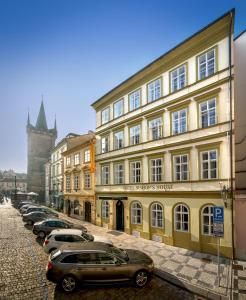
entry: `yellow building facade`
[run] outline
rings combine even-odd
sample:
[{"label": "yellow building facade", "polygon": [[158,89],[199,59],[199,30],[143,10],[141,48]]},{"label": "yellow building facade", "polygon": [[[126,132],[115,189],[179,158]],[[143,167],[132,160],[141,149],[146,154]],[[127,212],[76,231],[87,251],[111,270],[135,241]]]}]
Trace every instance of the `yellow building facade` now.
[{"label": "yellow building facade", "polygon": [[122,83],[92,104],[96,112],[96,134],[97,138],[96,157],[96,224],[111,229],[124,231],[132,235],[192,250],[215,254],[217,247],[217,240],[213,235],[213,206],[225,206],[224,237],[220,240],[222,256],[232,257],[232,215],[231,206],[222,199],[221,188],[230,184],[234,179],[234,167],[232,163],[233,117],[233,96],[230,87],[234,85],[231,74],[233,67],[229,58],[233,19],[233,13],[231,12],[220,18],[156,60]]},{"label": "yellow building facade", "polygon": [[64,164],[64,212],[67,214],[85,221],[95,223],[96,216],[95,193],[95,137],[94,133],[90,132],[87,134],[71,138],[67,142],[67,150],[62,153]]}]

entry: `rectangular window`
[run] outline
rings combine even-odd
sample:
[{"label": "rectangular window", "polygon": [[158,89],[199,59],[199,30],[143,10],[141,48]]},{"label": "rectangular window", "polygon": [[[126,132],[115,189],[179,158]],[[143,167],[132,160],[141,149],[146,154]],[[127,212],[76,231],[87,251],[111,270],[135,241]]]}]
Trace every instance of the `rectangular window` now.
[{"label": "rectangular window", "polygon": [[67,157],[66,160],[66,166],[69,167],[71,166],[71,157]]},{"label": "rectangular window", "polygon": [[74,165],[78,165],[80,162],[80,157],[79,153],[78,153],[74,155]]},{"label": "rectangular window", "polygon": [[199,80],[207,77],[214,74],[216,71],[216,49],[213,49],[203,54],[198,57],[198,78]]},{"label": "rectangular window", "polygon": [[79,190],[79,175],[74,175],[74,190]]},{"label": "rectangular window", "polygon": [[171,72],[171,92],[173,92],[183,88],[186,84],[186,65],[183,65],[179,67]]},{"label": "rectangular window", "polygon": [[114,135],[114,149],[117,149],[115,150],[123,148],[123,143],[124,135],[123,131],[119,131],[121,132],[116,132]]},{"label": "rectangular window", "polygon": [[123,163],[118,163],[114,165],[114,172],[115,184],[124,184],[124,167]]},{"label": "rectangular window", "polygon": [[162,138],[163,134],[162,118],[158,118],[150,121],[149,122],[149,136],[151,140],[156,140]]},{"label": "rectangular window", "polygon": [[123,115],[124,111],[124,100],[122,99],[114,103],[114,118],[117,118]]},{"label": "rectangular window", "polygon": [[183,181],[188,180],[189,176],[188,161],[188,154],[185,154],[181,155],[176,155],[173,157],[174,179],[176,181]]},{"label": "rectangular window", "polygon": [[200,103],[200,126],[201,128],[205,128],[209,126],[217,124],[216,123],[216,99],[211,99],[204,102]]},{"label": "rectangular window", "polygon": [[71,179],[70,175],[68,176],[66,176],[66,189],[68,192],[71,188]]},{"label": "rectangular window", "polygon": [[187,131],[187,109],[183,109],[179,111],[177,111],[172,113],[172,135],[182,133]]},{"label": "rectangular window", "polygon": [[154,182],[161,182],[162,180],[162,159],[160,158],[156,158],[158,159],[151,159],[150,162],[151,181]]},{"label": "rectangular window", "polygon": [[110,172],[110,166],[108,165],[103,165],[101,168],[101,184],[103,185],[107,185],[109,184]]},{"label": "rectangular window", "polygon": [[140,183],[141,181],[141,162],[139,161],[134,161],[136,162],[131,162],[130,165],[130,175],[131,173],[130,182],[133,183]]},{"label": "rectangular window", "polygon": [[140,99],[141,95],[141,91],[140,89],[136,91],[135,91],[130,94],[129,95],[129,107],[130,111],[132,111],[140,107]]},{"label": "rectangular window", "polygon": [[140,125],[136,125],[138,126],[134,126],[130,128],[130,145],[135,145],[140,143]]},{"label": "rectangular window", "polygon": [[109,136],[105,136],[107,137],[103,137],[101,140],[101,153],[105,153],[109,152]]},{"label": "rectangular window", "polygon": [[89,172],[86,172],[84,175],[84,187],[88,189],[91,187],[91,176]]},{"label": "rectangular window", "polygon": [[161,80],[160,78],[158,79],[154,81],[153,81],[147,85],[148,95],[148,102],[150,102],[154,101],[159,98],[161,97]]},{"label": "rectangular window", "polygon": [[101,114],[101,123],[102,125],[109,122],[110,118],[110,110],[108,106],[107,108],[102,111]]},{"label": "rectangular window", "polygon": [[84,162],[87,163],[85,162],[90,162],[90,150],[88,149],[89,150],[85,150],[84,155]]},{"label": "rectangular window", "polygon": [[217,154],[217,150],[208,150],[210,151],[205,151],[201,152],[201,178],[204,179],[216,179],[218,176],[218,169]]}]

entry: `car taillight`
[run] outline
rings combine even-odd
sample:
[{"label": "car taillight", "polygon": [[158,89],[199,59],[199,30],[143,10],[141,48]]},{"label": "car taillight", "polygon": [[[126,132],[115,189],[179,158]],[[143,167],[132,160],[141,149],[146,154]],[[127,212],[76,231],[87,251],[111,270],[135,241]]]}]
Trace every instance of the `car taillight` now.
[{"label": "car taillight", "polygon": [[48,270],[51,270],[53,268],[53,264],[50,262],[48,262]]},{"label": "car taillight", "polygon": [[47,240],[45,240],[44,243],[46,245],[50,242]]}]

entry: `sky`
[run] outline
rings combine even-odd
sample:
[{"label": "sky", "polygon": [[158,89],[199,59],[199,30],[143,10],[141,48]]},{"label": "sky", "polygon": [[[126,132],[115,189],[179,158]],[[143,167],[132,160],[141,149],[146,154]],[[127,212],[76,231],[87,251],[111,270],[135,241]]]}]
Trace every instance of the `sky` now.
[{"label": "sky", "polygon": [[235,29],[235,36],[246,29],[246,1],[212,0],[201,1],[195,0],[177,1],[151,0],[37,0],[0,0],[0,142],[0,169],[13,169],[19,172],[26,172],[27,166],[27,144],[26,125],[28,109],[30,113],[31,123],[35,125],[41,101],[41,95],[43,95],[48,127],[52,129],[56,115],[58,132],[58,141],[70,132],[82,134],[95,129],[95,114],[90,105],[107,92],[152,61],[232,8],[236,8]]}]

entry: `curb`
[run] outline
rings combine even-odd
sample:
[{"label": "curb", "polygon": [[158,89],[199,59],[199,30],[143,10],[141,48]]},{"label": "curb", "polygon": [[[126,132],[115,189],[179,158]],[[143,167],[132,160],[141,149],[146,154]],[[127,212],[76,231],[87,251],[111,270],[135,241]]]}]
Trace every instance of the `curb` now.
[{"label": "curb", "polygon": [[154,274],[160,278],[165,280],[183,289],[185,289],[192,292],[193,293],[209,299],[216,300],[228,300],[230,296],[220,294],[202,287],[192,284],[186,281],[183,281],[177,277],[169,273],[159,269],[155,268],[154,270]]}]

